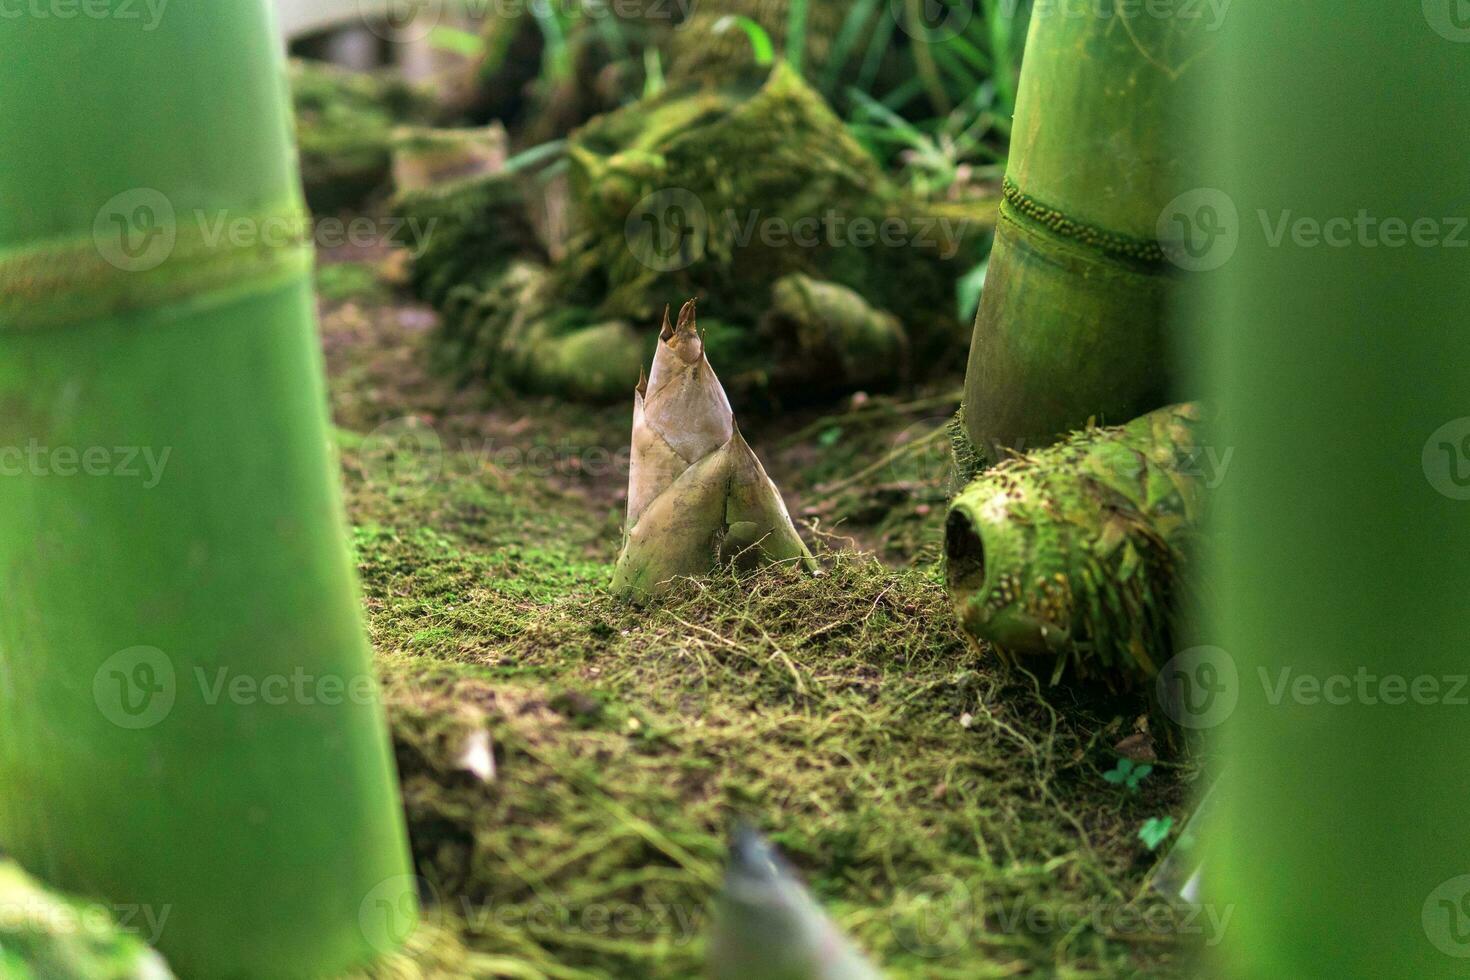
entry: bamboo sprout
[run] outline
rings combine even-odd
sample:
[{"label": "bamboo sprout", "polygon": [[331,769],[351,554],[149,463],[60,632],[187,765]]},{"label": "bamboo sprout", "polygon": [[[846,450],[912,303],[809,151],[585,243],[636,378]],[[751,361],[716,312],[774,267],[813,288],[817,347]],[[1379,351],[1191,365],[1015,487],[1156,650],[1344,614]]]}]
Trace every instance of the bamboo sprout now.
[{"label": "bamboo sprout", "polygon": [[[400,800],[357,598],[335,468],[329,452],[321,358],[313,328],[312,261],[291,147],[282,57],[266,0],[173,5],[151,31],[124,17],[0,18],[8,105],[0,120],[0,554],[0,846],[49,885],[112,903],[171,909],[156,946],[181,976],[333,976],[388,953],[412,926],[414,899]],[[56,101],[82,71],[94,81],[84,113]]]},{"label": "bamboo sprout", "polygon": [[1176,108],[1179,90],[1203,50],[1203,20],[1112,0],[1081,11],[1070,4],[1038,4],[1032,18],[1020,84],[1000,221],[969,356],[965,410],[968,435],[977,450],[992,460],[1046,445],[1095,418],[1116,425],[1167,403],[1172,373],[1163,322],[1174,279],[1157,231],[1166,203],[1192,182],[1186,126]]},{"label": "bamboo sprout", "polygon": [[997,465],[970,485],[952,504],[946,531],[947,579],[960,622],[971,638],[991,642],[1009,663],[1014,655],[1056,658],[1058,671],[1070,662],[1081,676],[1099,675],[1119,687],[1152,677],[1169,657],[1181,573],[1192,551],[1204,501],[1196,439],[1197,407],[1183,405],[1159,410],[1124,427],[1083,431],[1060,445]]},{"label": "bamboo sprout", "polygon": [[878,980],[880,974],[828,918],[773,847],[757,833],[742,829],[736,835],[709,945],[708,974],[712,980]]},{"label": "bamboo sprout", "polygon": [[611,587],[618,594],[631,597],[661,594],[679,577],[706,574],[719,563],[731,561],[744,568],[770,562],[796,561],[813,572],[817,565],[793,525],[781,495],[737,429],[729,401],[705,355],[703,340],[696,328],[695,305],[692,300],[684,305],[675,327],[666,313],[650,375],[636,389],[625,542]]}]

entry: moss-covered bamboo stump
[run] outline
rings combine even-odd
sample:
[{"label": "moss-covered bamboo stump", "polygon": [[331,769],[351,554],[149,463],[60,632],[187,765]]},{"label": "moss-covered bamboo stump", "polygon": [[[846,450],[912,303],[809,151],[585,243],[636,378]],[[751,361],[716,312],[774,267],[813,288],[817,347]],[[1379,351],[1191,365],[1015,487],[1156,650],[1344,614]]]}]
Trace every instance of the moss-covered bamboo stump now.
[{"label": "moss-covered bamboo stump", "polygon": [[529,238],[523,174],[507,173],[403,192],[395,205],[420,223],[436,222],[427,247],[414,261],[414,280],[421,294],[444,312],[441,350],[447,367],[508,382],[521,389],[603,401],[626,392],[656,345],[654,332],[632,326],[653,322],[669,296],[697,296],[719,315],[705,320],[706,344],[732,390],[771,389],[790,399],[892,384],[962,345],[967,331],[953,316],[953,284],[979,258],[980,244],[995,224],[995,202],[927,202],[897,186],[813,89],[785,64],[759,82],[670,90],[593,119],[568,140],[570,237],[563,250]]},{"label": "moss-covered bamboo stump", "polygon": [[[285,73],[266,0],[171,5],[152,31],[127,18],[0,18],[0,46],[11,58],[0,135],[0,617],[0,846],[48,884],[103,901],[171,910],[156,945],[181,976],[332,976],[388,953],[413,925],[414,892],[387,736],[370,669],[326,424],[305,226],[286,103]],[[88,77],[87,109],[68,112],[56,99]]]},{"label": "moss-covered bamboo stump", "polygon": [[1000,464],[972,483],[953,502],[946,526],[947,580],[959,620],[969,637],[991,643],[1006,660],[1038,658],[1058,673],[1070,664],[1081,677],[1099,677],[1120,688],[1153,677],[1170,655],[1182,588],[1182,573],[1195,549],[1204,493],[1197,439],[1199,411],[1193,404],[1165,408],[1118,428],[1086,430],[1054,447]]}]

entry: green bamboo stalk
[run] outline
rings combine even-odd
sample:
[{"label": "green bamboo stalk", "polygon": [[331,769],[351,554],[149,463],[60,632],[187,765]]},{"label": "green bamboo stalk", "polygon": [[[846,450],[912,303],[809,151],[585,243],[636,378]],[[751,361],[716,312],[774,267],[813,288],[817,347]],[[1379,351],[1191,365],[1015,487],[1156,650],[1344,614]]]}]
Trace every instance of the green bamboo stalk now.
[{"label": "green bamboo stalk", "polygon": [[1209,580],[1210,642],[1232,657],[1234,681],[1216,653],[1210,694],[1226,764],[1206,881],[1208,901],[1235,909],[1217,976],[1464,977],[1470,958],[1470,826],[1466,819],[1465,745],[1470,744],[1465,619],[1470,583],[1470,405],[1466,391],[1470,359],[1466,161],[1470,111],[1460,80],[1470,77],[1470,23],[1457,3],[1347,4],[1262,2],[1235,4],[1221,46],[1225,69],[1211,87],[1229,95],[1199,104],[1210,124],[1219,214],[1240,216],[1196,244],[1217,262],[1202,323],[1212,327],[1208,389],[1221,408],[1217,442],[1238,447],[1239,461],[1219,490]]},{"label": "green bamboo stalk", "polygon": [[1181,16],[1192,5],[1180,0],[1162,5],[1100,0],[1096,3],[1040,3],[1033,13],[1019,86],[1001,218],[971,347],[967,376],[966,413],[969,438],[992,459],[1002,458],[1004,449],[1034,449],[1093,419],[1116,425],[1164,404],[1172,391],[1163,317],[1171,290],[1170,264],[1157,238],[1159,216],[1195,167],[1188,159],[1177,92],[1207,48],[1206,19]]},{"label": "green bamboo stalk", "polygon": [[1162,409],[1117,429],[1087,429],[1061,444],[996,466],[969,485],[953,502],[946,526],[946,578],[962,627],[971,638],[991,644],[1005,662],[1040,659],[1049,674],[1070,665],[1079,677],[1095,676],[1119,688],[1154,677],[1170,655],[1182,602],[1180,582],[1197,546],[1206,483],[1197,436],[1198,406],[1183,405]]},{"label": "green bamboo stalk", "polygon": [[321,362],[313,328],[309,246],[291,148],[282,61],[266,0],[167,5],[156,18],[131,19],[115,4],[104,15],[0,17],[0,50],[6,51],[6,109],[0,120],[0,728],[0,845],[47,882],[88,897],[171,910],[157,946],[181,976],[329,976],[387,953],[411,924],[414,897],[388,742],[370,671],[326,430]]}]

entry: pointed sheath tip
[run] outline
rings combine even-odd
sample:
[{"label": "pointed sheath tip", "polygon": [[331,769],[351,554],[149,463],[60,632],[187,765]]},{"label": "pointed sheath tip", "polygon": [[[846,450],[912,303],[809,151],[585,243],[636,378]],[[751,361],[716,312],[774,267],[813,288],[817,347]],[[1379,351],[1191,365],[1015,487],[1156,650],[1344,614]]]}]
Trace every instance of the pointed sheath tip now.
[{"label": "pointed sheath tip", "polygon": [[694,333],[696,321],[696,299],[689,299],[681,309],[676,330],[677,333]]},{"label": "pointed sheath tip", "polygon": [[674,336],[674,330],[670,318],[670,307],[666,304],[663,316],[663,320],[660,335],[661,340],[667,342]]},{"label": "pointed sheath tip", "polygon": [[641,396],[646,396],[647,392],[647,373],[644,367],[640,365],[640,375],[639,380],[635,388],[635,393]]}]

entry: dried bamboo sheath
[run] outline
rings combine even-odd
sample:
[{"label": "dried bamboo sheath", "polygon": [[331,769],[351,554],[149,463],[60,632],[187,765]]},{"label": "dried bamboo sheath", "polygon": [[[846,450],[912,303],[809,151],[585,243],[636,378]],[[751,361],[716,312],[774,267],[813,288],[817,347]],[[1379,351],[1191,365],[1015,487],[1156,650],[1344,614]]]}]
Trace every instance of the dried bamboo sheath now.
[{"label": "dried bamboo sheath", "polygon": [[[0,847],[50,884],[105,901],[170,909],[158,946],[181,976],[330,976],[386,953],[412,920],[413,890],[387,738],[372,682],[326,429],[322,372],[312,324],[311,261],[289,140],[283,67],[265,1],[172,5],[150,31],[128,18],[0,18],[0,47],[11,56],[0,133],[0,755]],[[86,68],[87,110],[63,110],[56,94],[73,90]],[[400,932],[378,926],[383,907],[395,911]]]}]

